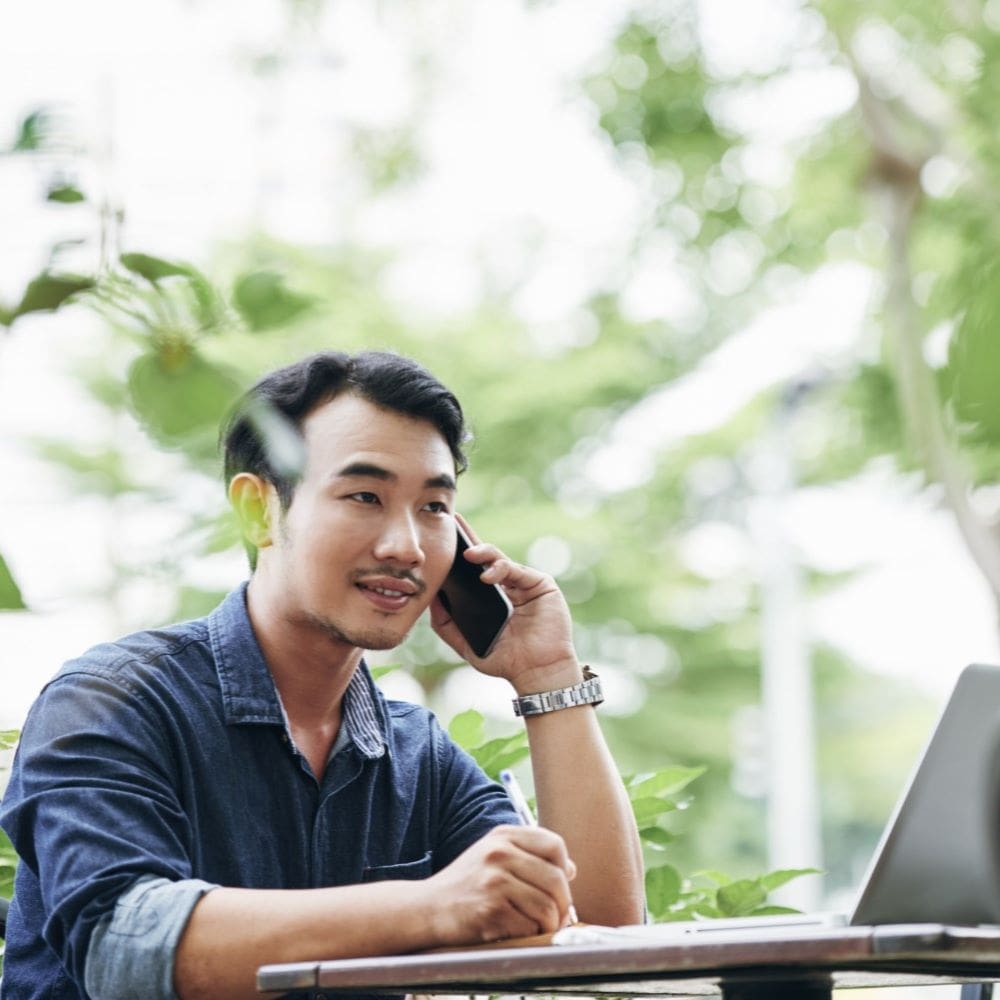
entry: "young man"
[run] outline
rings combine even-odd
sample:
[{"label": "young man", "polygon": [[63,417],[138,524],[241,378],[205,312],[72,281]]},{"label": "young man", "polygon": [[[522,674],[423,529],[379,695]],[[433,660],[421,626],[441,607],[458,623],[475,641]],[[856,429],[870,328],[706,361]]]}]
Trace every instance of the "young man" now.
[{"label": "young man", "polygon": [[[12,998],[253,997],[255,970],[262,963],[394,953],[556,930],[573,903],[583,921],[608,925],[642,920],[642,863],[630,807],[597,725],[593,692],[574,653],[568,607],[552,579],[477,541],[465,556],[508,593],[515,611],[493,653],[477,660],[436,596],[455,555],[456,477],[464,469],[462,411],[453,395],[417,364],[393,355],[325,353],[267,375],[250,391],[225,432],[228,492],[251,554],[252,578],[205,619],[134,635],[94,649],[66,665],[40,696],[26,722],[0,817],[22,859],[8,925],[4,993]],[[428,607],[436,632],[479,671],[508,680],[517,699],[566,688],[581,704],[526,717],[541,827],[520,827],[508,801],[421,707],[384,700],[365,668],[363,651],[396,647]]]}]

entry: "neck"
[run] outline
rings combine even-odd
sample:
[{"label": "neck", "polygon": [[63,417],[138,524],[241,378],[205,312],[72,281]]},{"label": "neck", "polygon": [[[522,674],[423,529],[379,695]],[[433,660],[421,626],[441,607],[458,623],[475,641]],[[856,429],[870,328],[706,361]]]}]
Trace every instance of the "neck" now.
[{"label": "neck", "polygon": [[280,601],[273,599],[263,578],[256,573],[251,579],[247,592],[248,613],[257,639],[290,721],[297,727],[339,725],[341,705],[345,691],[363,655],[363,650],[333,637],[314,623],[295,620],[285,614]]}]

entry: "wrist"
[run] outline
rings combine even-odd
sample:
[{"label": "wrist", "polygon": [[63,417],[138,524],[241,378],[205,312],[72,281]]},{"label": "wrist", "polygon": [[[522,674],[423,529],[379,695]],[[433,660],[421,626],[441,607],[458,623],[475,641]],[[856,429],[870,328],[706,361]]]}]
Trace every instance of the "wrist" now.
[{"label": "wrist", "polygon": [[583,667],[574,656],[570,659],[528,671],[510,681],[518,697],[545,692],[575,685],[581,683],[584,678]]}]

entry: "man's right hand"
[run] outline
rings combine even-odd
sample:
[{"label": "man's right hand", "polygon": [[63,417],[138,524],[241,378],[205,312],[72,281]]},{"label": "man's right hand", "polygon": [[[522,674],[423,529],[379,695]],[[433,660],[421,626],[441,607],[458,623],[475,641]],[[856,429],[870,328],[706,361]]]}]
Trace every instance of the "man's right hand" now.
[{"label": "man's right hand", "polygon": [[562,836],[541,827],[499,826],[475,843],[448,866],[422,883],[430,894],[426,910],[434,935],[442,945],[478,944],[507,938],[554,932],[565,924],[571,901],[569,884],[576,874],[576,867],[569,857]]}]

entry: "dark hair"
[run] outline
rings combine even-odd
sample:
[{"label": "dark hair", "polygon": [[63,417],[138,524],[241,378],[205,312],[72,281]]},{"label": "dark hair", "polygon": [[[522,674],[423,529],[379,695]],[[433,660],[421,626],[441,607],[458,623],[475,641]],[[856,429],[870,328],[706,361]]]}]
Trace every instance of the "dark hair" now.
[{"label": "dark hair", "polygon": [[303,453],[301,434],[302,422],[315,408],[344,392],[352,392],[378,406],[430,422],[443,436],[452,454],[458,474],[468,466],[463,447],[467,437],[462,409],[456,397],[419,363],[393,353],[372,351],[351,355],[340,352],[319,352],[264,376],[237,401],[221,433],[226,484],[239,472],[252,472],[274,485],[284,510],[289,506],[302,471]]}]

